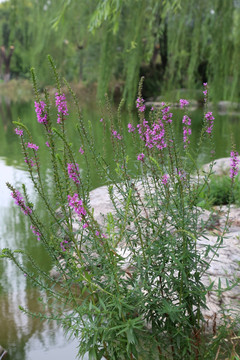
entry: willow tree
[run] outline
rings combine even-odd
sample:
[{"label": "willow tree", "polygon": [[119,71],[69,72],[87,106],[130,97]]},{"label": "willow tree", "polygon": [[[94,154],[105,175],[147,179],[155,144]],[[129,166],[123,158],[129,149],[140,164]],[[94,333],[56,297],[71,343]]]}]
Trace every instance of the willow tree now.
[{"label": "willow tree", "polygon": [[180,0],[159,1],[153,0],[134,0],[130,1],[122,0],[107,0],[103,2],[99,1],[95,11],[90,21],[89,28],[93,33],[101,30],[102,38],[102,42],[101,55],[100,60],[98,94],[101,98],[106,91],[109,83],[113,77],[123,79],[124,81],[124,89],[123,94],[128,100],[128,104],[133,104],[137,89],[140,73],[140,69],[143,64],[150,64],[155,54],[155,50],[160,48],[159,43],[163,36],[165,29],[165,22],[168,11],[176,12],[180,4]]},{"label": "willow tree", "polygon": [[[140,1],[136,0],[130,1],[100,1],[90,23],[90,29],[94,30],[101,27],[105,38],[102,44],[102,53],[100,63],[99,88],[101,93],[106,90],[107,83],[105,73],[111,71],[111,77],[114,73],[114,69],[121,69],[121,75],[125,81],[124,93],[131,103],[136,93],[136,88],[142,64],[154,65],[153,61],[158,54],[158,65],[161,69],[161,75],[162,89],[172,89],[180,87],[189,88],[199,88],[203,81],[209,81],[216,99],[239,99],[239,89],[238,85],[240,72],[240,29],[239,25],[240,15],[240,2],[233,0],[190,0],[168,1],[156,0]],[[108,52],[112,52],[111,58]]]},{"label": "willow tree", "polygon": [[[45,61],[46,56],[43,63],[43,55],[47,47],[49,47],[49,37],[52,35],[47,32],[50,28],[50,21],[52,17],[48,16],[49,12],[45,8],[47,2],[43,0],[10,0],[0,4],[0,17],[1,39],[5,46],[14,45],[14,52],[11,65],[11,72],[16,76],[28,76],[30,67],[35,66],[41,68]],[[42,74],[44,74],[44,68]]]},{"label": "willow tree", "polygon": [[168,67],[165,82],[169,87],[178,86],[188,87],[192,88],[200,86],[202,81],[208,80],[211,85],[215,99],[239,99],[239,89],[237,85],[239,80],[240,70],[239,58],[240,56],[240,29],[239,25],[240,15],[240,5],[239,1],[229,0],[203,0],[199,1],[193,0],[181,1],[181,8],[177,13],[173,14],[169,12],[166,20],[168,28]]},{"label": "willow tree", "polygon": [[[46,60],[47,54],[52,54],[56,62],[58,68],[68,80],[79,80],[81,70],[82,52],[86,52],[87,40],[90,34],[87,30],[89,20],[93,10],[86,1],[80,0],[71,6],[65,14],[65,20],[56,25],[56,21],[59,17],[59,11],[62,9],[58,2],[47,0],[8,0],[0,5],[0,40],[4,46],[14,45],[15,50],[12,58],[11,71],[14,76],[28,76],[29,70],[32,66],[36,68],[42,84],[48,84],[52,82],[48,75],[49,70]],[[88,46],[88,56],[91,52],[91,46]],[[92,67],[96,67],[95,62]],[[94,7],[97,4],[93,3]],[[88,71],[89,75],[92,72]]]},{"label": "willow tree", "polygon": [[[90,82],[98,81],[98,97],[103,97],[105,93],[117,83],[123,88],[123,94],[127,99],[129,104],[133,105],[140,76],[146,72],[146,86],[148,81],[151,85],[148,96],[168,90],[179,88],[199,89],[202,82],[208,81],[212,88],[215,99],[239,100],[240,52],[240,0],[92,0],[91,2],[70,0],[55,1],[45,0],[10,0],[0,5],[0,33],[2,44],[8,39],[9,45],[13,45],[15,49],[12,58],[12,71],[21,76],[27,74],[31,66],[37,67],[40,79],[48,83],[45,57],[50,53],[54,58],[60,71],[69,80]],[[4,21],[3,9],[8,15],[9,21]]]},{"label": "willow tree", "polygon": [[[161,89],[170,89],[182,87],[187,88],[199,88],[204,80],[210,82],[216,99],[239,99],[238,81],[240,72],[239,58],[240,52],[240,29],[238,25],[240,16],[240,1],[232,0],[136,0],[129,1],[125,0],[94,0],[92,4],[93,13],[89,20],[89,28],[101,47],[100,57],[97,56],[96,63],[98,67],[98,93],[101,98],[106,91],[110,83],[115,79],[124,80],[124,96],[127,97],[129,103],[133,103],[140,74],[141,68],[157,66],[161,71],[155,73],[159,76],[157,88],[161,82]],[[74,0],[68,0],[62,9],[61,17],[77,4]]]}]

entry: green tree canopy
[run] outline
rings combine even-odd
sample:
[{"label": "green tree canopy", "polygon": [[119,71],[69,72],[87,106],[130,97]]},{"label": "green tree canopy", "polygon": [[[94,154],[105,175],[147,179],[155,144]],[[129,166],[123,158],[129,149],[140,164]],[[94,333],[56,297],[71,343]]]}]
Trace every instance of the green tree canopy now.
[{"label": "green tree canopy", "polygon": [[216,99],[227,100],[239,100],[238,84],[240,72],[239,58],[240,54],[240,29],[238,25],[240,18],[240,0],[144,0],[94,0],[90,2],[69,0],[60,1],[42,0],[9,0],[0,5],[0,34],[2,45],[15,47],[11,65],[12,75],[25,77],[32,65],[38,69],[39,77],[44,84],[49,83],[48,71],[45,59],[48,52],[53,56],[61,72],[70,81],[98,82],[98,97],[103,97],[106,91],[118,84],[129,104],[133,104],[140,76],[146,73],[147,96],[177,88],[199,89],[203,81],[208,81]]}]

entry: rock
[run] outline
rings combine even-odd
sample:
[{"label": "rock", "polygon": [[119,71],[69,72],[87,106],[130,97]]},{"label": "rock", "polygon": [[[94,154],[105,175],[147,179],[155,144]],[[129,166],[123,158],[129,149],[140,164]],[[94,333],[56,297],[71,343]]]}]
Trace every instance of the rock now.
[{"label": "rock", "polygon": [[57,267],[55,266],[51,269],[50,273],[50,277],[55,281],[59,279],[60,279],[61,275]]},{"label": "rock", "polygon": [[[231,158],[229,157],[225,157],[227,158],[222,158],[214,160],[212,164],[212,162],[204,165],[202,168],[203,171],[208,173],[210,171],[211,165],[212,167],[212,172],[216,175],[220,175],[218,176],[225,175],[229,175],[230,165]],[[238,160],[240,161],[240,156],[237,156]],[[213,167],[212,165],[213,163]]]},{"label": "rock", "polygon": [[94,217],[97,222],[102,226],[104,225],[104,218],[108,213],[113,212],[114,212],[114,208],[109,195],[107,186],[102,186],[91,191],[90,194],[90,205],[93,210],[94,208]]},{"label": "rock", "polygon": [[239,113],[240,109],[240,103],[227,101],[219,101],[217,105],[218,111],[221,112],[234,111],[238,111]]},{"label": "rock", "polygon": [[[160,101],[151,101],[150,98],[148,102],[147,100],[145,103],[146,106],[153,107],[154,109],[158,109],[162,107],[162,102]],[[195,100],[191,99],[190,101],[189,99],[189,104],[188,109],[189,111],[193,111],[197,109],[199,106],[199,102]],[[174,102],[176,103],[170,103],[170,106],[173,108],[180,108],[180,103],[178,102]]]}]

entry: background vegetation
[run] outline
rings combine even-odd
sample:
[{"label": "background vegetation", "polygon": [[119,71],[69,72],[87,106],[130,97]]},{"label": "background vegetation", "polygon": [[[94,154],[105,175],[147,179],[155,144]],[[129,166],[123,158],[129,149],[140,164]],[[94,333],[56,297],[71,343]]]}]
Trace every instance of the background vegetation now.
[{"label": "background vegetation", "polygon": [[8,0],[0,4],[1,78],[6,80],[17,77],[28,78],[31,65],[36,68],[43,86],[53,82],[49,78],[45,58],[49,53],[53,56],[60,71],[69,81],[98,84],[98,96],[102,97],[107,90],[112,89],[114,94],[126,96],[130,105],[135,98],[137,85],[141,74],[146,76],[143,96],[148,97],[178,88],[200,89],[202,82],[208,81],[211,85],[216,100],[238,100],[239,96],[238,82],[240,71],[239,57],[240,53],[240,30],[239,26],[240,4],[239,0],[128,0],[93,0],[89,2],[82,0]]}]

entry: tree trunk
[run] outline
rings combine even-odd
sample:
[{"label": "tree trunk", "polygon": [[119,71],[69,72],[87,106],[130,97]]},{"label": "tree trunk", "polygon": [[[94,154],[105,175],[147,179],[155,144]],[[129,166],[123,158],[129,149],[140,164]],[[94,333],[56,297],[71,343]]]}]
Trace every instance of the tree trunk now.
[{"label": "tree trunk", "polygon": [[1,46],[0,50],[1,62],[5,65],[4,74],[3,76],[4,82],[8,82],[10,79],[10,66],[11,58],[13,54],[14,48],[14,46],[10,46],[9,53],[7,56],[5,46]]}]

